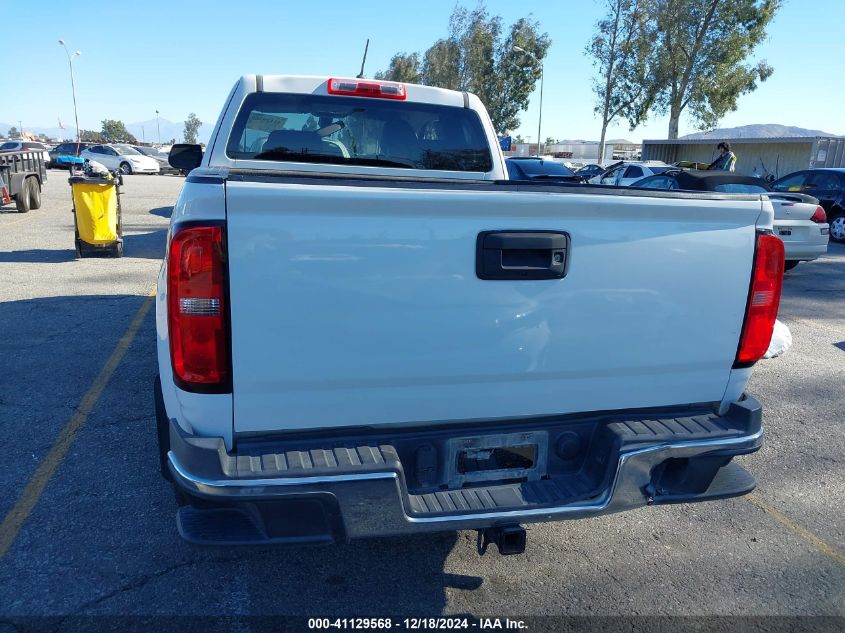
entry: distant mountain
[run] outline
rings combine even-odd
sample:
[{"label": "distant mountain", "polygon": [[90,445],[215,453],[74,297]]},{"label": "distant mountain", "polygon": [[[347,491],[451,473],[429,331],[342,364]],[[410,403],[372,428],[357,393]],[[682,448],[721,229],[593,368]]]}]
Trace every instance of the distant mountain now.
[{"label": "distant mountain", "polygon": [[[147,121],[126,124],[126,129],[140,141],[153,142],[158,142],[159,134],[155,118]],[[45,134],[50,138],[63,139],[75,139],[75,129],[72,122],[69,124],[65,121],[65,129],[54,127],[45,127],[24,125],[24,131],[38,135]],[[167,143],[172,137],[179,142],[183,141],[184,122],[172,122],[163,118],[158,121],[160,128],[161,143]],[[207,144],[213,127],[213,123],[203,123],[198,132],[198,141]],[[0,136],[4,136],[11,127],[18,128],[17,124],[9,124],[0,122]]]},{"label": "distant mountain", "polygon": [[686,139],[711,139],[715,140],[723,139],[758,138],[793,137],[838,136],[827,132],[798,127],[775,124],[753,124],[729,128],[725,128],[685,135],[679,138]]},{"label": "distant mountain", "polygon": [[[68,138],[75,137],[75,130],[72,124],[63,130],[57,127],[44,127],[24,125],[23,131],[32,133],[36,135],[45,134],[50,138]],[[0,136],[5,137],[9,129],[14,127],[20,131],[18,123],[11,124],[0,122]]]}]

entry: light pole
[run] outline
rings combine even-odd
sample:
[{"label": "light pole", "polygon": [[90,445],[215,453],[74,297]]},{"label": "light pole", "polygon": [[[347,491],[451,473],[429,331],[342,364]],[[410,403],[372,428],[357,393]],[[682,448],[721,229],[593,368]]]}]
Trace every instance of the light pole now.
[{"label": "light pole", "polygon": [[72,87],[75,122],[77,134],[77,147],[79,144],[81,139],[78,121],[78,116],[75,89],[75,82],[73,70],[73,57],[81,55],[81,52],[77,50],[71,55],[63,40],[59,38],[58,43],[62,46],[66,53],[69,63]]},{"label": "light pole", "polygon": [[159,112],[160,111],[156,110],[156,118],[157,128],[158,144],[161,145],[160,131],[159,116]]},{"label": "light pole", "polygon": [[541,156],[541,141],[542,107],[543,95],[544,69],[543,62],[532,53],[524,48],[514,45],[513,50],[523,53],[529,56],[540,65],[541,77],[540,97],[539,106],[538,137],[538,148],[537,153],[538,157]]}]

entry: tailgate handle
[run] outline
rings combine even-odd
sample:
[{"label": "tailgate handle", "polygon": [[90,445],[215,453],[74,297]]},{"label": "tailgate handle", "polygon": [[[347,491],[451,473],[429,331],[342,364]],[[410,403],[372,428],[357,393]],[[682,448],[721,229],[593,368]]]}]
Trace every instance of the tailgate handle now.
[{"label": "tailgate handle", "polygon": [[478,234],[476,249],[476,274],[482,280],[535,280],[558,279],[565,277],[568,266],[568,255],[570,248],[570,239],[568,233],[555,231],[485,231]]}]

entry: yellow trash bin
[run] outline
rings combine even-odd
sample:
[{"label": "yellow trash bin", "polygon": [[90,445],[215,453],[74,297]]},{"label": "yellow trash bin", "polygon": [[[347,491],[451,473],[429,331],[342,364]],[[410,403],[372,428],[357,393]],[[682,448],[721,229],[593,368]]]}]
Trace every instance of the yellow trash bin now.
[{"label": "yellow trash bin", "polygon": [[72,192],[75,218],[77,255],[81,257],[93,251],[107,251],[116,256],[122,256],[122,236],[117,181],[100,178],[72,177],[70,181]]}]

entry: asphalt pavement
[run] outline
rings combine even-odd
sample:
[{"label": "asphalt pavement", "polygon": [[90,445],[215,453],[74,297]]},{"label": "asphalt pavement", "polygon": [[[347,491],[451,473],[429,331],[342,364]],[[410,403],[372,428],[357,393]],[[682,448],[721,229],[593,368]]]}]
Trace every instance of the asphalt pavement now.
[{"label": "asphalt pavement", "polygon": [[[153,315],[148,300],[163,256],[168,218],[184,179],[170,176],[128,176],[123,191],[125,258],[76,260],[69,186],[64,172],[50,171],[41,209],[18,215],[10,205],[0,211],[0,484],[0,543],[8,541],[0,562],[0,630],[39,628],[62,630],[78,616],[412,615],[469,614],[476,616],[597,615],[845,616],[845,263],[845,246],[832,244],[827,256],[787,273],[780,317],[791,329],[795,346],[782,357],[757,364],[749,389],[764,405],[766,439],[762,451],[741,460],[759,481],[751,497],[702,504],[655,507],[601,518],[528,526],[528,549],[523,556],[477,555],[475,532],[451,533],[405,539],[377,539],[321,548],[198,548],[179,539],[175,527],[176,502],[157,470],[152,389],[156,368]],[[51,620],[33,621],[26,616],[51,616]]]}]

